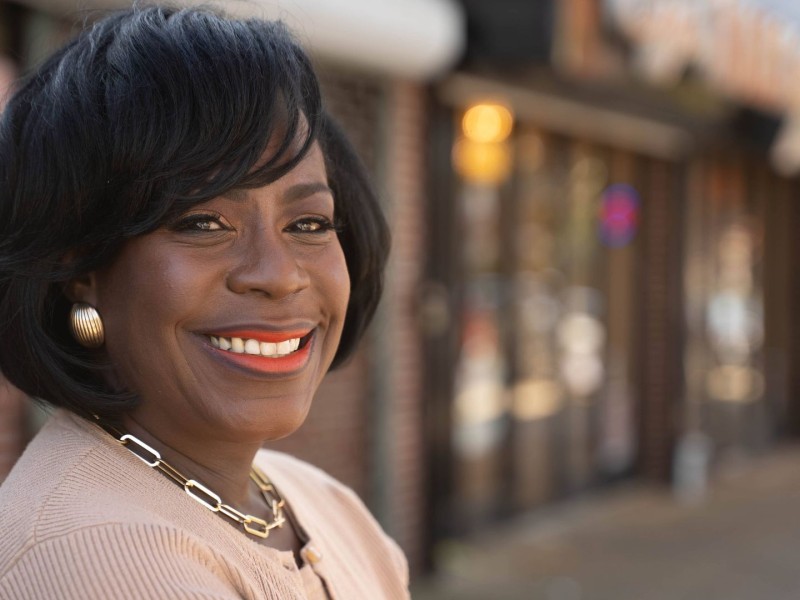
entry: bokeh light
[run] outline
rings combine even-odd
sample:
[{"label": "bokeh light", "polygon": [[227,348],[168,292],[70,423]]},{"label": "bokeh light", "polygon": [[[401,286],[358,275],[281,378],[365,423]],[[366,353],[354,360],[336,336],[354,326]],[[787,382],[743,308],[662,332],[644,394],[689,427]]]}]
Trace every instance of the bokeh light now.
[{"label": "bokeh light", "polygon": [[512,165],[512,158],[510,149],[503,143],[481,143],[466,139],[461,139],[456,142],[453,148],[453,163],[456,170],[465,180],[472,183],[489,184],[500,183],[509,176]]},{"label": "bokeh light", "polygon": [[511,111],[501,104],[489,103],[481,103],[473,106],[466,111],[462,120],[462,130],[465,137],[471,141],[483,144],[501,142],[508,138],[512,130],[514,120]]}]

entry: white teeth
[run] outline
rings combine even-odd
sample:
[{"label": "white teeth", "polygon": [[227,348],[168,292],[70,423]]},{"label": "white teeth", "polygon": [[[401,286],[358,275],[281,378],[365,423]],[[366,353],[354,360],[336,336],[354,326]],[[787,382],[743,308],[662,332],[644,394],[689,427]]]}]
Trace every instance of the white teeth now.
[{"label": "white teeth", "polygon": [[213,347],[236,353],[245,353],[251,355],[258,355],[275,358],[285,356],[298,350],[301,342],[301,338],[294,338],[277,343],[261,342],[255,339],[227,338],[220,336],[208,336]]}]

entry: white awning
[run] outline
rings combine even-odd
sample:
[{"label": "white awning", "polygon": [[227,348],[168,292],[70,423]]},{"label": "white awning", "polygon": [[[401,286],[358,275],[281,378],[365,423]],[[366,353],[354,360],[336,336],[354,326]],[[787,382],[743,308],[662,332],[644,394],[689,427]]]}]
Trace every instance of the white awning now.
[{"label": "white awning", "polygon": [[[465,15],[455,0],[210,0],[183,0],[178,3],[185,5],[215,5],[234,16],[255,16],[268,19],[280,19],[288,24],[311,53],[318,58],[392,76],[421,80],[437,77],[452,67],[462,54],[466,41]],[[129,6],[131,0],[19,0],[29,5],[56,14],[83,14],[88,9],[114,9]]]}]

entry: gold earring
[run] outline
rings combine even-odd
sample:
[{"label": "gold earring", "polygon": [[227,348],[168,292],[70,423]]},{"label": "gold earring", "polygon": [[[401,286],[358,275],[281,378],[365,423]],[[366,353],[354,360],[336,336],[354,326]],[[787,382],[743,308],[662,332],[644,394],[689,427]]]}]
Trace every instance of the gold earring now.
[{"label": "gold earring", "polygon": [[104,326],[99,312],[92,306],[86,303],[74,303],[70,312],[70,327],[73,337],[83,346],[89,348],[99,348],[104,342]]}]

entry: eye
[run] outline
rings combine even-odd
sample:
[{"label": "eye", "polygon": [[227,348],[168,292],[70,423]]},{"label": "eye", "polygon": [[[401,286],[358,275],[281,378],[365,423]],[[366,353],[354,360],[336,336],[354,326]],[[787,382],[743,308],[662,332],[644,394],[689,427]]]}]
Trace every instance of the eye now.
[{"label": "eye", "polygon": [[304,217],[293,222],[286,228],[290,233],[315,234],[319,234],[337,230],[336,225],[330,220],[324,217]]},{"label": "eye", "polygon": [[195,213],[179,218],[170,228],[176,231],[195,232],[216,232],[231,229],[228,225],[224,223],[221,216],[215,213]]}]

